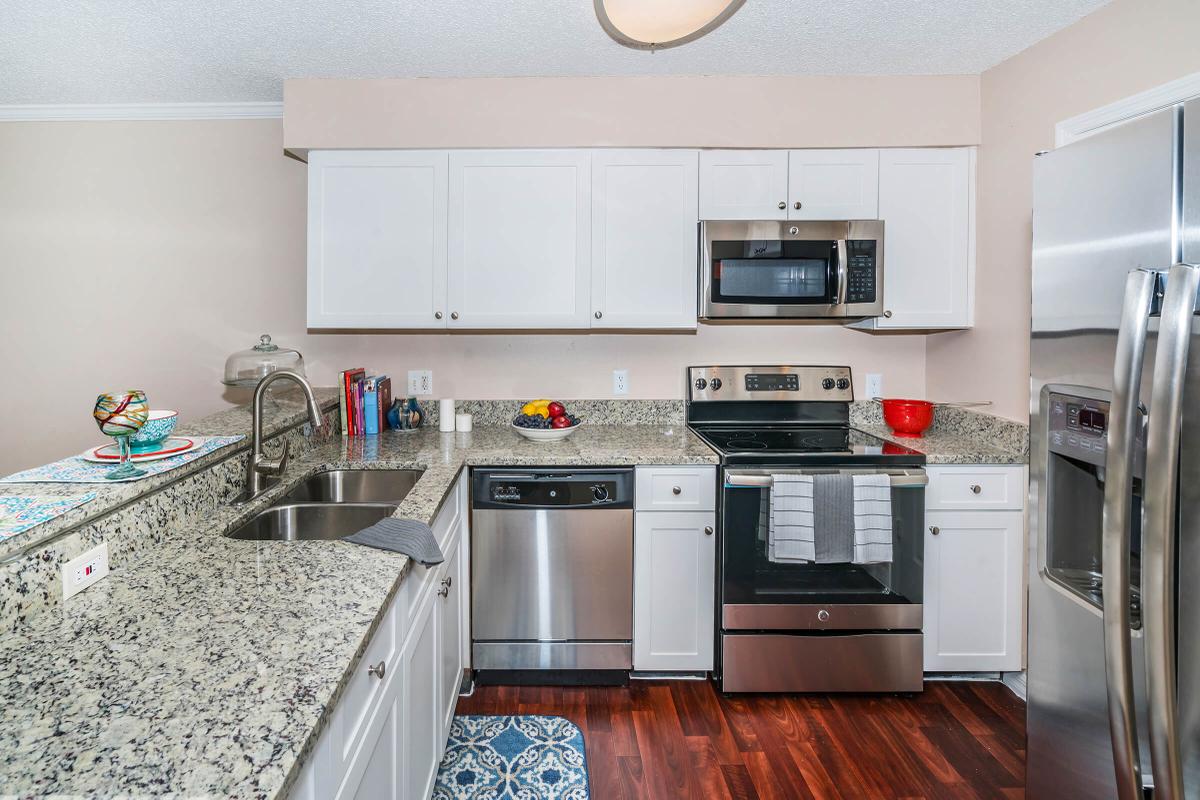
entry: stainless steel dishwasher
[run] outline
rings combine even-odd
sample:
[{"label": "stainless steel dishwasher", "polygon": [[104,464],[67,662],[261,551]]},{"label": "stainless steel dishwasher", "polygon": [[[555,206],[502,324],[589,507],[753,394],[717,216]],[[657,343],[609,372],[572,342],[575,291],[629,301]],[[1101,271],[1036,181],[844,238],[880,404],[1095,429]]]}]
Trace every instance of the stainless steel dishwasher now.
[{"label": "stainless steel dishwasher", "polygon": [[541,468],[528,470],[475,470],[472,483],[472,657],[477,681],[484,683],[605,683],[626,679],[632,664],[633,526],[634,470]]}]

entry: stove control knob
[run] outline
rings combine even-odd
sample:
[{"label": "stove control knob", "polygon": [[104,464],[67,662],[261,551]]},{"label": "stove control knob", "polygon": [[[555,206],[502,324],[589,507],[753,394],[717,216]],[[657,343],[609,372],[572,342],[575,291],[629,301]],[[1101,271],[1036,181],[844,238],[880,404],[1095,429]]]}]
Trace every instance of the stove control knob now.
[{"label": "stove control knob", "polygon": [[830,378],[826,378],[822,380],[821,386],[825,390],[831,390],[835,387],[835,383],[834,379]]},{"label": "stove control knob", "polygon": [[597,502],[602,502],[609,499],[609,493],[606,487],[602,485],[596,485],[592,487],[592,493],[593,499]]},{"label": "stove control knob", "polygon": [[836,386],[840,390],[847,390],[850,386],[850,381],[846,378],[841,378],[837,380]]},{"label": "stove control knob", "polygon": [[711,390],[716,391],[720,389],[722,385],[721,379],[715,377],[709,381],[709,386]]},{"label": "stove control knob", "polygon": [[704,378],[696,378],[694,385],[696,389],[701,391],[705,389],[708,385],[708,381]]}]

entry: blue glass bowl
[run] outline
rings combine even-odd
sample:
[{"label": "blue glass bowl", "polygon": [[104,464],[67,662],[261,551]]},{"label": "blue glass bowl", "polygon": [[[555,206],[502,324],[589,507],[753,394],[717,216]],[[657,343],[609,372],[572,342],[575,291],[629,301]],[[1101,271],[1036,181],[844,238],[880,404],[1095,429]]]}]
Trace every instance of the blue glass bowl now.
[{"label": "blue glass bowl", "polygon": [[131,450],[136,453],[142,453],[159,449],[163,442],[172,434],[176,427],[178,419],[178,412],[171,410],[150,410],[147,422],[130,439]]}]

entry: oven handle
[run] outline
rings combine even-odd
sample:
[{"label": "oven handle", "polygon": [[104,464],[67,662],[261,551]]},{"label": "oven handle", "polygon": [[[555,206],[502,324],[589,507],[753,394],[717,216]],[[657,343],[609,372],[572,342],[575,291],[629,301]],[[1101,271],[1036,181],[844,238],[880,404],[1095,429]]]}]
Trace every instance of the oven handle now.
[{"label": "oven handle", "polygon": [[773,475],[807,475],[830,474],[870,475],[885,474],[889,476],[892,488],[921,488],[927,486],[928,480],[926,473],[922,470],[908,470],[901,472],[889,472],[866,469],[844,469],[842,470],[782,470],[770,472],[763,471],[749,472],[726,472],[724,482],[727,487],[771,487]]},{"label": "oven handle", "polygon": [[847,253],[847,244],[845,239],[839,239],[837,242],[837,281],[835,301],[835,305],[846,305],[848,294],[848,276]]}]

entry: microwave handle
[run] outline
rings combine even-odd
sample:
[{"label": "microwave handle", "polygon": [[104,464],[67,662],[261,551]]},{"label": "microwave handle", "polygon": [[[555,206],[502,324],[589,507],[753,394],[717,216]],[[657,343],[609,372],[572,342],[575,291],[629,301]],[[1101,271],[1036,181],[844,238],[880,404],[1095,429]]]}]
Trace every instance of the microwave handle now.
[{"label": "microwave handle", "polygon": [[837,242],[837,281],[835,289],[835,297],[834,304],[840,306],[845,305],[847,301],[848,288],[847,244],[845,239],[839,239]]}]

